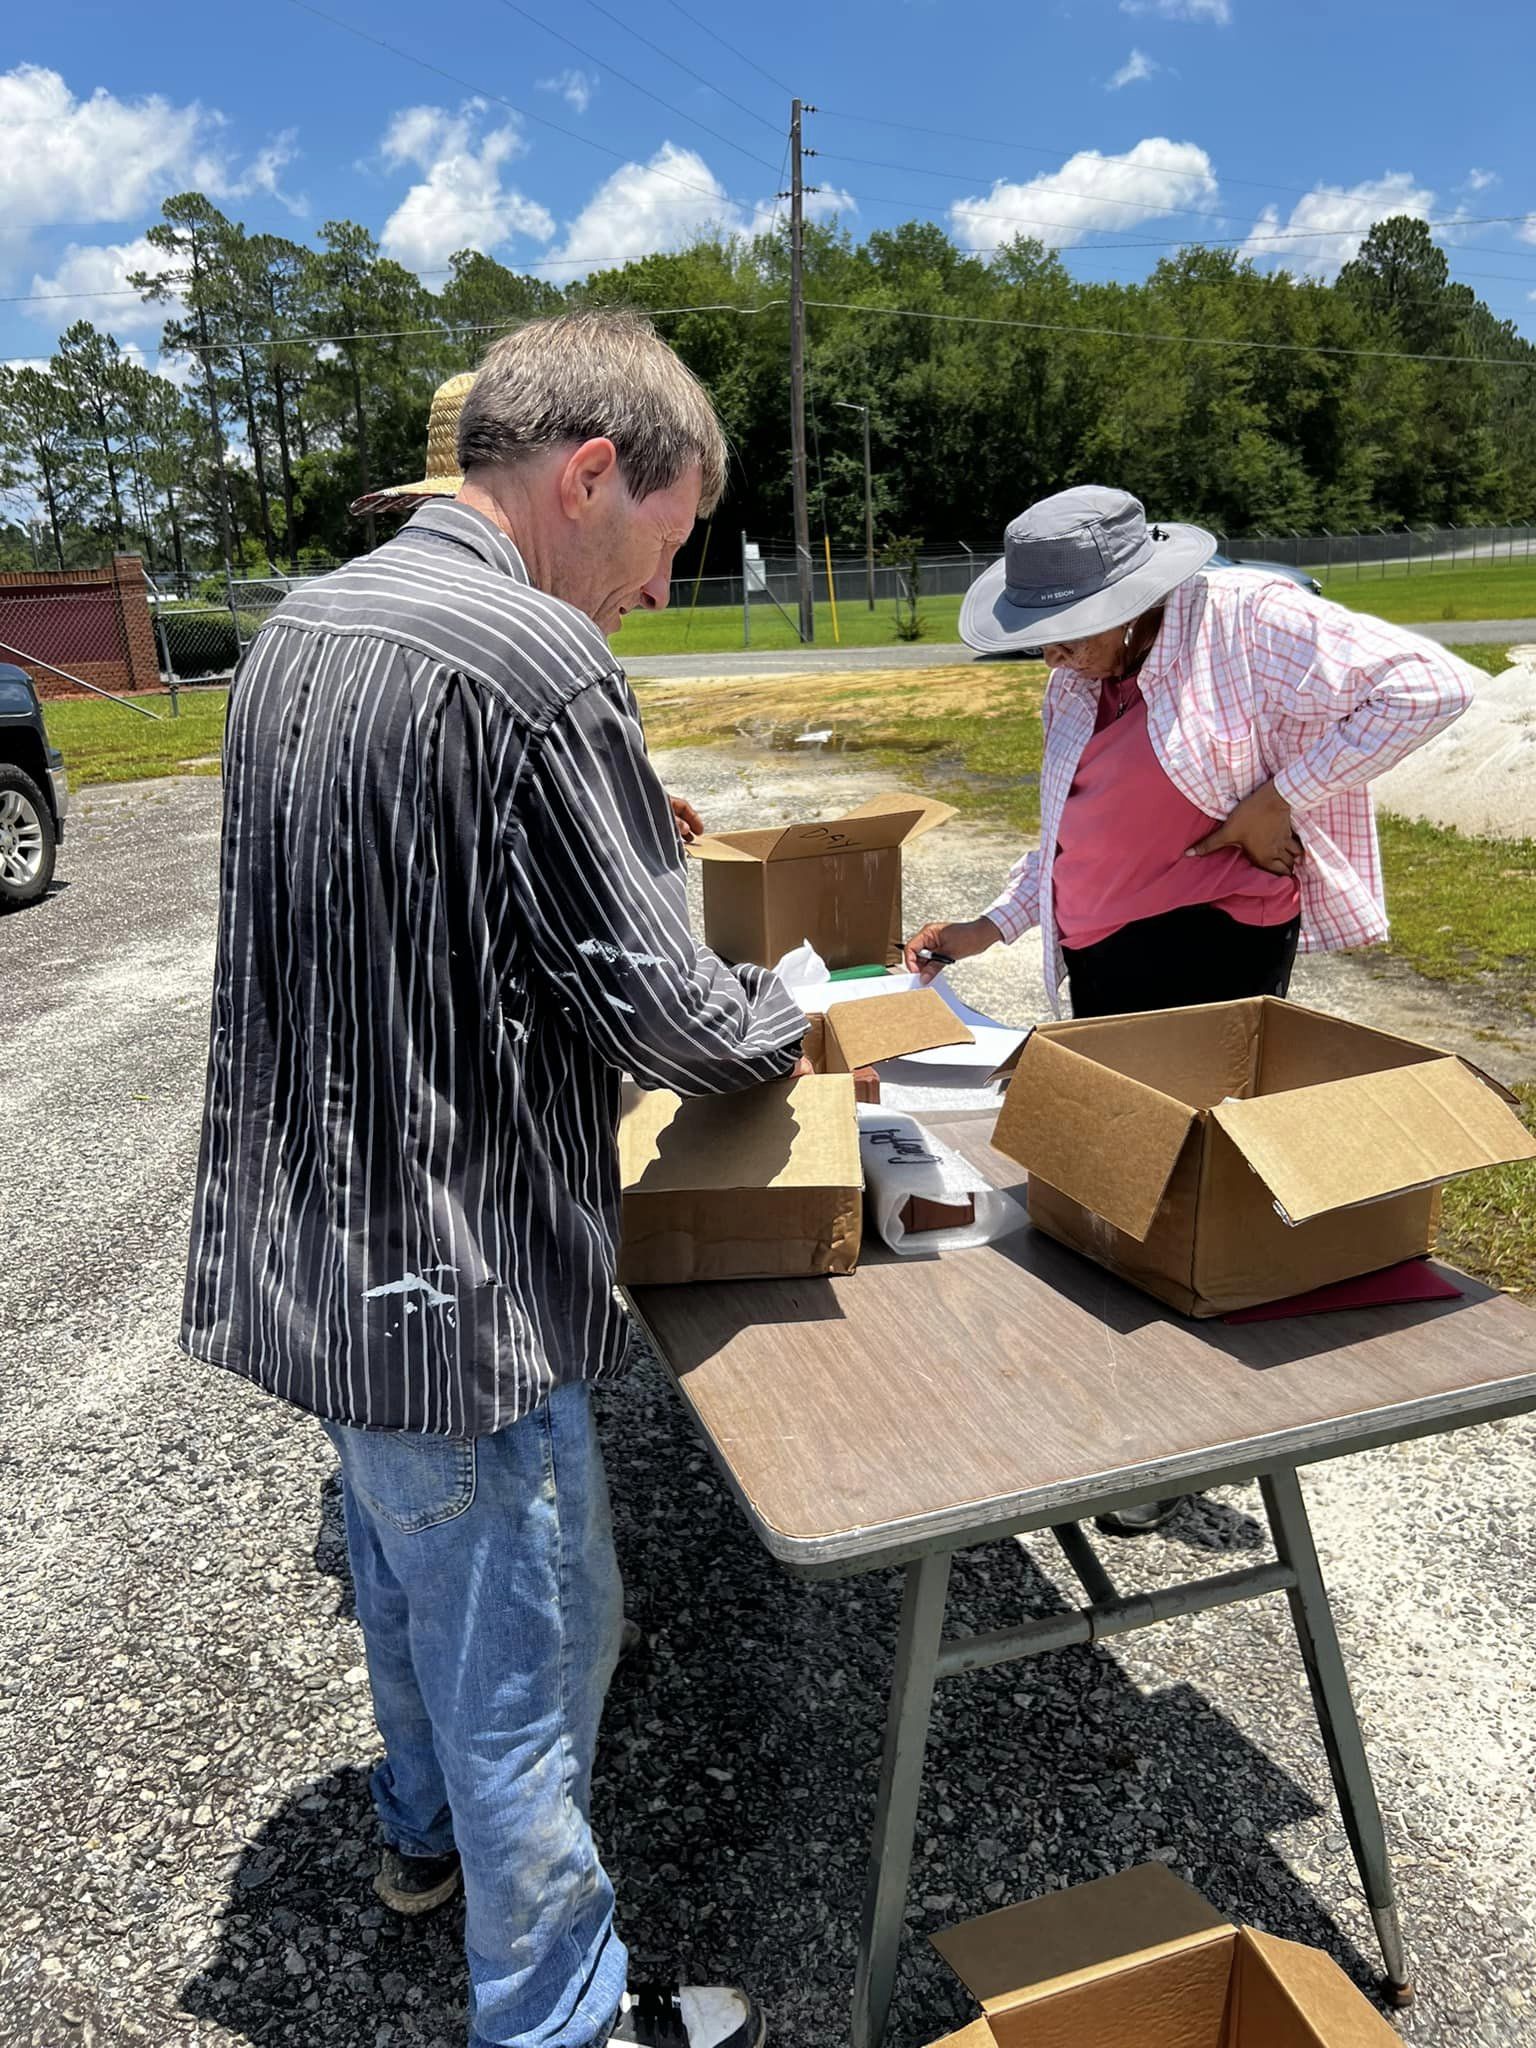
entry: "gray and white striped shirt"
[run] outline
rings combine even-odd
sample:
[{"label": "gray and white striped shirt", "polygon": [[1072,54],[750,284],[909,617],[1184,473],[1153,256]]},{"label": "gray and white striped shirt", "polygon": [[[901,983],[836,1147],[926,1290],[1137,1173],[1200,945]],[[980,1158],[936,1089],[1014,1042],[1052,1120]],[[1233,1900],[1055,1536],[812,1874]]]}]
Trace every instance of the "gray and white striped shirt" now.
[{"label": "gray and white striped shirt", "polygon": [[676,826],[646,751],[634,698],[598,628],[568,605],[533,588],[513,542],[471,508],[431,502],[384,546],[286,601],[259,635],[235,680],[226,736],[221,910],[207,1097],[182,1334],[184,1348],[324,1417],[350,1425],[473,1436],[509,1425],[560,1382],[603,1377],[621,1362],[624,1330],[612,1290],[619,1197],[615,1134],[621,1073],[686,1094],[734,1090],[790,1071],[805,1021],[775,978],[752,966],[731,971],[690,936]]}]

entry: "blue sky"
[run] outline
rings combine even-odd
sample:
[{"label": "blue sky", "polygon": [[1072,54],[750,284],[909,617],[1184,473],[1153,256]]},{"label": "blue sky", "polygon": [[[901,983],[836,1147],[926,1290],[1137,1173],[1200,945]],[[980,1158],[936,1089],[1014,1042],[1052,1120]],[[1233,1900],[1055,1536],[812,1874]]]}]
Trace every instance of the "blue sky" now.
[{"label": "blue sky", "polygon": [[1260,261],[1330,276],[1375,217],[1406,210],[1437,223],[1454,268],[1496,311],[1536,338],[1536,155],[1529,144],[1536,69],[1527,3],[1280,5],[1274,0],[964,0],[784,0],[774,9],[668,0],[462,0],[455,10],[384,0],[270,0],[262,9],[155,0],[137,9],[59,0],[12,30],[0,92],[0,358],[43,358],[68,320],[86,315],[155,357],[159,318],[121,289],[164,193],[198,184],[247,226],[307,238],[328,217],[359,219],[432,284],[455,247],[476,246],[552,278],[684,240],[708,223],[747,229],[773,210],[791,89],[824,110],[806,120],[821,201],[858,234],[920,215],[940,221],[963,247],[986,250],[1021,228],[1055,244],[1082,277],[1135,277],[1185,238],[1245,242]]}]

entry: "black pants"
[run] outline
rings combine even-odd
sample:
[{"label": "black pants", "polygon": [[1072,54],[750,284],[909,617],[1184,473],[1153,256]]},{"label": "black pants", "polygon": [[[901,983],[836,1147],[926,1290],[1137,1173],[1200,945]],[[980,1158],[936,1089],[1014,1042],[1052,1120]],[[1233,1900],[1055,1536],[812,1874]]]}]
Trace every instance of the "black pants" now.
[{"label": "black pants", "polygon": [[1084,949],[1064,949],[1073,1014],[1079,1018],[1166,1009],[1266,995],[1285,996],[1288,990],[1300,933],[1300,918],[1282,926],[1249,926],[1210,906],[1196,905],[1130,924],[1108,938]]}]

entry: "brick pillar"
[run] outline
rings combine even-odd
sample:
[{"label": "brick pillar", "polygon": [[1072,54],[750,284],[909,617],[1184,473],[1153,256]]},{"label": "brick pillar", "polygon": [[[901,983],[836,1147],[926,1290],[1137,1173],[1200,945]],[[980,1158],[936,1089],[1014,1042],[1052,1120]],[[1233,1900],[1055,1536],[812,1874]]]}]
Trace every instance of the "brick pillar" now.
[{"label": "brick pillar", "polygon": [[136,554],[113,554],[112,573],[128,665],[128,689],[157,689],[161,681],[158,653],[141,559]]}]

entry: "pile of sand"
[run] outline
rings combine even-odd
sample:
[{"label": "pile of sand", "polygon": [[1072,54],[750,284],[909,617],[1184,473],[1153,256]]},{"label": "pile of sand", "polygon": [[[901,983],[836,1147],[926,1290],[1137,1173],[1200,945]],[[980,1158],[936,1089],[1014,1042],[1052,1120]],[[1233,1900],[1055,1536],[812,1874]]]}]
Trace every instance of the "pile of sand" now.
[{"label": "pile of sand", "polygon": [[1456,723],[1372,785],[1381,808],[1483,836],[1536,838],[1536,646],[1511,648],[1514,665],[1497,677],[1479,677],[1473,704]]}]

